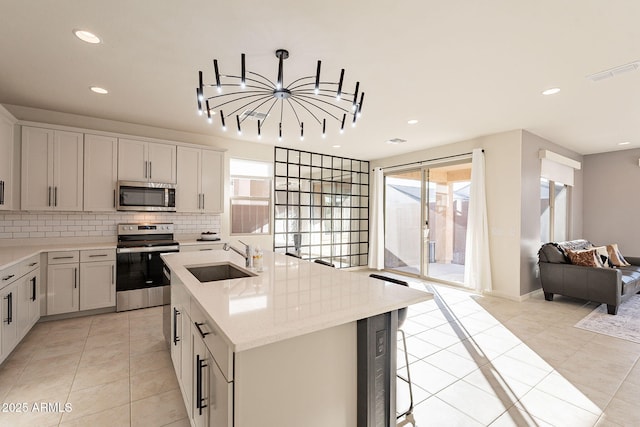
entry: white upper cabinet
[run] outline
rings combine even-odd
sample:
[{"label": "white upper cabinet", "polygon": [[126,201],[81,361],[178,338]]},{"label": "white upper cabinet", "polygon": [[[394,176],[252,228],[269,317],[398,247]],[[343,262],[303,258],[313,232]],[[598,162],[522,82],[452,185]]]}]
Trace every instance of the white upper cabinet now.
[{"label": "white upper cabinet", "polygon": [[118,148],[117,138],[113,137],[101,136],[85,134],[84,149],[84,211],[115,211],[116,207],[115,203],[116,199]]},{"label": "white upper cabinet", "polygon": [[176,146],[172,145],[125,139],[120,138],[118,145],[118,180],[131,181],[143,181],[169,183],[176,183]]},{"label": "white upper cabinet", "polygon": [[177,212],[220,213],[223,209],[223,152],[186,147],[178,147],[177,183],[176,202]]},{"label": "white upper cabinet", "polygon": [[44,210],[81,211],[83,206],[83,133],[61,131],[29,127],[22,127],[22,177],[21,182],[22,210]]},{"label": "white upper cabinet", "polygon": [[11,210],[16,208],[14,205],[13,188],[16,183],[14,179],[14,167],[13,163],[14,159],[14,121],[10,114],[0,106],[0,210]]}]

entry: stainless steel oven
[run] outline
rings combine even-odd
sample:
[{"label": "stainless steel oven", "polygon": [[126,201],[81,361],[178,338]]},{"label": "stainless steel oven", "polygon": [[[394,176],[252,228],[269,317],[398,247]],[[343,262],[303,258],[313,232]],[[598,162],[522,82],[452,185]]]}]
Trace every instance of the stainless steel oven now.
[{"label": "stainless steel oven", "polygon": [[179,251],[179,244],[174,240],[173,233],[174,227],[172,223],[134,224],[118,224],[118,242],[116,251],[117,267],[116,292],[116,311],[123,311],[168,304],[170,303],[170,280],[165,273],[160,255],[164,253]]},{"label": "stainless steel oven", "polygon": [[117,211],[159,211],[176,212],[176,189],[175,184],[131,181],[118,181]]}]

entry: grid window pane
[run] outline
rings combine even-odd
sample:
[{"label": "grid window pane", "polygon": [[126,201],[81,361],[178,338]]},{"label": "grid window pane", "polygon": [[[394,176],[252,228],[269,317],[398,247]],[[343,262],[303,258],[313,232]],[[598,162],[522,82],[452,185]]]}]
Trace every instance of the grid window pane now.
[{"label": "grid window pane", "polygon": [[[276,177],[275,210],[276,220],[275,224],[274,247],[283,248],[290,252],[295,252],[307,259],[323,259],[334,263],[338,267],[356,266],[360,260],[367,260],[368,242],[368,186],[360,184],[368,181],[369,162],[278,147],[276,151],[276,175],[282,171],[285,178]],[[286,164],[278,166],[285,157]]]}]

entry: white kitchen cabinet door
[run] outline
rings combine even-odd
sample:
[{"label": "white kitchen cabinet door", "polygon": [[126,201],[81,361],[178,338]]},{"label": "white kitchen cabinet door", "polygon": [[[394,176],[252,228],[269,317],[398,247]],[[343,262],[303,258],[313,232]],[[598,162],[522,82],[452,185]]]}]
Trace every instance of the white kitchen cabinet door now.
[{"label": "white kitchen cabinet door", "polygon": [[209,213],[223,213],[223,198],[224,194],[223,189],[224,167],[224,153],[210,150],[202,150],[201,171],[201,192],[203,195],[203,211]]},{"label": "white kitchen cabinet door", "polygon": [[13,194],[14,178],[13,174],[14,168],[13,162],[14,158],[14,124],[7,118],[3,115],[3,111],[0,110],[0,210],[10,210],[14,209],[13,202]]},{"label": "white kitchen cabinet door", "polygon": [[13,349],[17,343],[18,339],[17,305],[18,295],[17,289],[18,289],[19,280],[2,289],[4,290],[0,291],[0,317],[2,322],[0,327],[1,331],[1,344],[2,348],[0,353],[4,359]]},{"label": "white kitchen cabinet door", "polygon": [[52,201],[53,185],[53,167],[54,131],[40,128],[22,127],[22,154],[21,187],[21,206],[22,210],[49,210],[53,209]]},{"label": "white kitchen cabinet door", "polygon": [[40,317],[39,278],[39,268],[19,280],[18,287],[18,299],[17,303],[18,323],[18,337],[23,338]]},{"label": "white kitchen cabinet door", "polygon": [[222,373],[215,361],[211,353],[207,351],[208,355],[207,372],[208,380],[207,406],[209,421],[208,419],[208,427],[233,427],[233,383],[228,383]]},{"label": "white kitchen cabinet door", "polygon": [[54,178],[53,183],[54,189],[53,202],[55,210],[70,211],[82,211],[83,207],[83,134],[74,132],[70,132],[54,131],[54,160],[53,164],[54,170]]},{"label": "white kitchen cabinet door", "polygon": [[133,181],[148,181],[147,143],[143,141],[124,139],[120,138],[118,142],[118,180]]},{"label": "white kitchen cabinet door", "polygon": [[177,147],[177,184],[179,188],[176,193],[176,206],[177,212],[201,212],[202,198],[200,189],[201,154],[203,150],[185,147]]},{"label": "white kitchen cabinet door", "polygon": [[184,316],[183,310],[181,305],[177,305],[172,302],[170,315],[171,317],[171,330],[170,351],[172,361],[177,378],[180,383],[182,380],[182,345],[183,341],[182,316]]},{"label": "white kitchen cabinet door", "polygon": [[47,315],[73,312],[79,310],[79,263],[73,263],[71,264],[63,264],[49,265],[47,273]]},{"label": "white kitchen cabinet door", "polygon": [[176,146],[174,145],[154,143],[148,143],[148,150],[149,174],[149,181],[153,182],[170,183],[176,184]]},{"label": "white kitchen cabinet door", "polygon": [[56,131],[40,128],[22,127],[22,210],[51,210],[82,211],[83,183],[83,134],[74,132]]},{"label": "white kitchen cabinet door", "polygon": [[182,392],[185,402],[185,406],[189,418],[191,418],[193,414],[192,406],[193,398],[193,380],[194,376],[193,351],[193,325],[186,309],[183,305],[183,315],[179,316],[181,318],[182,328],[181,353],[181,376]]},{"label": "white kitchen cabinet door", "polygon": [[85,134],[84,149],[84,211],[105,212],[116,210],[116,189],[118,177],[118,171],[117,167],[118,157],[118,138]]},{"label": "white kitchen cabinet door", "polygon": [[97,262],[84,262],[80,264],[80,303],[79,310],[85,310],[115,306],[115,261],[101,261]]}]

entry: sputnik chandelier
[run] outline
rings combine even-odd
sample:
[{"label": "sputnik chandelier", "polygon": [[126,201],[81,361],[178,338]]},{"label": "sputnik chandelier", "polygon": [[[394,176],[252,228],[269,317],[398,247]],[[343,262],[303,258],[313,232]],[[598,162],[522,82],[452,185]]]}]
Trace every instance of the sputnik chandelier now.
[{"label": "sputnik chandelier", "polygon": [[[293,128],[302,141],[305,132],[304,119],[317,123],[323,137],[327,137],[327,119],[337,122],[336,128],[342,133],[348,118],[353,127],[361,113],[364,96],[364,92],[359,93],[359,82],[356,82],[354,93],[343,92],[343,85],[345,70],[341,70],[339,80],[335,82],[321,80],[321,60],[317,61],[316,75],[298,78],[285,85],[283,63],[289,56],[289,51],[280,48],[274,53],[278,59],[278,67],[277,78],[275,82],[258,73],[247,70],[245,60],[245,54],[241,54],[241,75],[220,74],[217,59],[213,60],[215,83],[206,85],[203,81],[203,72],[199,70],[199,85],[197,89],[198,114],[207,116],[209,123],[213,123],[213,115],[219,115],[222,129],[226,131],[226,120],[235,116],[238,134],[242,133],[245,120],[257,121],[257,138],[261,137],[263,128],[268,121],[272,127],[277,119],[278,141],[282,140],[284,133],[293,127],[283,123],[284,118],[295,119]],[[205,89],[214,93],[210,96],[205,94]],[[223,109],[234,110],[226,113]],[[271,119],[272,115],[279,118]]]}]

